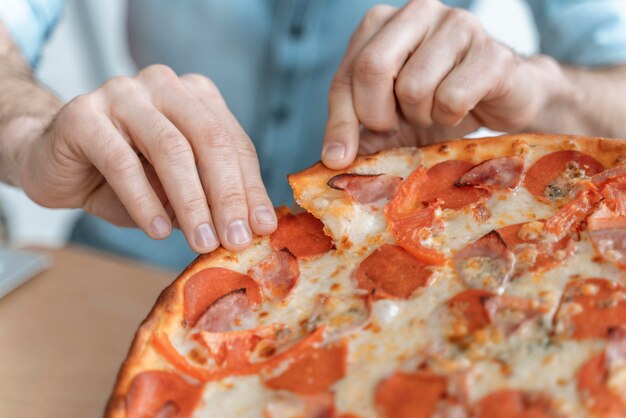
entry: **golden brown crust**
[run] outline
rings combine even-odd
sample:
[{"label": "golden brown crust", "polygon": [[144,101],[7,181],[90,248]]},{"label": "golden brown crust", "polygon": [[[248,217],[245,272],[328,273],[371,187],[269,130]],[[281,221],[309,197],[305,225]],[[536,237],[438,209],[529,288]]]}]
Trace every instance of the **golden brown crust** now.
[{"label": "golden brown crust", "polygon": [[[141,323],[135,335],[127,356],[118,373],[113,391],[107,403],[105,417],[112,418],[125,417],[125,398],[134,377],[141,371],[163,367],[163,364],[151,364],[150,359],[146,359],[144,355],[149,349],[151,337],[156,330],[162,330],[176,324],[172,324],[172,318],[182,317],[182,296],[184,283],[197,271],[214,266],[223,265],[225,261],[232,261],[233,254],[221,247],[212,253],[200,255],[167,287],[161,292],[149,314]],[[268,239],[266,238],[256,237],[252,245]]]}]

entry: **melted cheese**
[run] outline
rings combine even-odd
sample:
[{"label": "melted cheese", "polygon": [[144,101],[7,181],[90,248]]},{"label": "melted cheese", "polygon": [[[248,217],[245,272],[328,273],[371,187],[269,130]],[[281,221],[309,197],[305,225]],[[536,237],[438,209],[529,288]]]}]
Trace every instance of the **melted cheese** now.
[{"label": "melted cheese", "polygon": [[[465,289],[449,263],[436,269],[433,283],[407,300],[380,300],[372,302],[368,325],[348,335],[349,363],[347,375],[333,386],[337,411],[354,413],[363,418],[375,418],[374,393],[382,379],[398,369],[413,370],[420,362],[435,357],[434,367],[441,371],[463,371],[469,375],[469,399],[472,403],[495,390],[505,387],[542,392],[555,400],[566,416],[585,417],[576,392],[576,374],[579,367],[592,355],[604,349],[605,342],[596,340],[556,342],[550,339],[551,318],[558,307],[561,295],[569,280],[578,277],[600,277],[622,281],[623,273],[611,264],[598,261],[596,251],[582,232],[573,254],[560,265],[541,273],[526,272],[509,283],[504,293],[535,301],[545,309],[544,314],[510,336],[496,338],[492,335],[464,350],[447,340],[445,301]],[[361,260],[381,244],[395,242],[387,227],[381,205],[357,205],[341,192],[324,187],[305,192],[301,198],[316,208],[338,248],[317,259],[299,262],[301,277],[289,297],[284,301],[264,303],[256,325],[282,323],[299,333],[315,310],[319,294],[330,294],[348,298],[361,298],[362,292],[357,289],[353,275]],[[484,203],[491,215],[484,223],[476,221],[469,210],[443,213],[444,229],[423,243],[441,250],[448,256],[489,232],[507,225],[548,218],[556,211],[555,207],[536,201],[525,188],[519,187],[516,192],[497,192]],[[196,417],[263,417],[263,406],[275,399],[276,393],[265,388],[258,376],[243,376],[206,384],[201,408],[195,413]],[[407,177],[417,158],[412,156],[413,165],[406,164],[402,157],[392,155],[381,159],[379,166],[363,165],[356,172],[369,174],[384,173]],[[262,244],[256,249],[242,253],[226,267],[243,272],[269,254],[268,244]],[[184,354],[196,346],[178,332],[172,338],[176,347]],[[622,369],[613,375],[611,384],[625,389]],[[540,157],[540,152],[529,150],[526,165]]]}]

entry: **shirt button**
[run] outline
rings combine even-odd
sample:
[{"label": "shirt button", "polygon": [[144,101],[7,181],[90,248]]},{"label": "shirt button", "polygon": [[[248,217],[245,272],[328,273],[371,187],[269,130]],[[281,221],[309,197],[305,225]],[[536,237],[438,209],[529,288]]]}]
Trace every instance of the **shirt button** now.
[{"label": "shirt button", "polygon": [[275,122],[280,123],[284,122],[289,118],[290,114],[289,108],[285,105],[281,105],[274,109],[272,116]]},{"label": "shirt button", "polygon": [[304,26],[301,24],[294,24],[290,26],[289,30],[289,34],[292,38],[296,39],[300,39],[304,33]]}]

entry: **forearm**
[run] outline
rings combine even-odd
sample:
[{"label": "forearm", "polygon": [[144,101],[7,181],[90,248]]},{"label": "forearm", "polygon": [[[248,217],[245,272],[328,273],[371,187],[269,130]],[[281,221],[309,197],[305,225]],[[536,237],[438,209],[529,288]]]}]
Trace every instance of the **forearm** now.
[{"label": "forearm", "polygon": [[626,138],[626,107],[623,102],[626,95],[626,66],[601,69],[587,69],[561,66],[557,76],[561,80],[555,80],[555,84],[566,87],[557,89],[547,99],[544,106],[527,130],[534,131]]},{"label": "forearm", "polygon": [[0,181],[19,186],[19,165],[25,145],[39,133],[45,129],[61,106],[60,101],[44,88],[37,84],[28,65],[4,28],[0,25]]}]

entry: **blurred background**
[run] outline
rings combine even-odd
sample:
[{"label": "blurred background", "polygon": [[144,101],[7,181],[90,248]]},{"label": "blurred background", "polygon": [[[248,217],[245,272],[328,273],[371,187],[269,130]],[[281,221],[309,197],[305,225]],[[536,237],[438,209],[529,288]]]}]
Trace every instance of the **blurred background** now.
[{"label": "blurred background", "polygon": [[[66,0],[64,14],[43,52],[43,57],[36,71],[39,80],[65,100],[94,89],[107,79],[117,75],[133,75],[137,70],[128,53],[126,33],[126,0]],[[18,190],[0,184],[0,204],[6,216],[9,238],[14,245],[30,245],[63,246],[78,212],[77,210],[51,210],[40,207],[33,203]],[[537,51],[538,41],[530,13],[523,0],[478,0],[472,10],[478,15],[489,32],[495,37],[522,55],[532,54]]]}]

